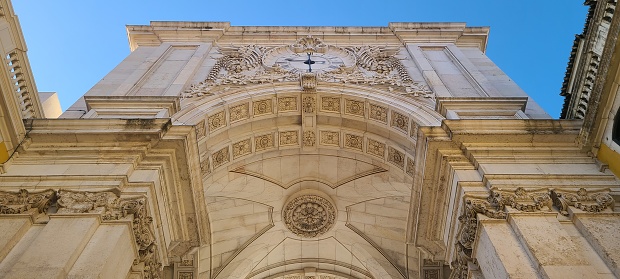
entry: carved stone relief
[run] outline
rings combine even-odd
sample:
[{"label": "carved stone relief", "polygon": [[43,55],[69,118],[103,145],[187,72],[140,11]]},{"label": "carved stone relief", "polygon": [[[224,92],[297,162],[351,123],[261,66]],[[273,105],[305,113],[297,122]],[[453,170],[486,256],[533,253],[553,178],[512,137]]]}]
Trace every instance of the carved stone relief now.
[{"label": "carved stone relief", "polygon": [[274,146],[274,135],[270,133],[270,134],[261,135],[255,137],[255,147],[256,151],[261,151],[267,149],[273,148]]},{"label": "carved stone relief", "polygon": [[322,97],[321,100],[321,109],[322,111],[335,112],[340,112],[340,98],[328,97]]},{"label": "carved stone relief", "polygon": [[[215,95],[224,93],[232,87],[250,84],[259,84],[298,81],[304,90],[315,90],[318,81],[333,83],[344,83],[387,87],[388,91],[407,96],[433,98],[433,93],[423,81],[416,82],[412,80],[403,64],[396,56],[401,49],[382,46],[366,46],[342,47],[326,44],[317,38],[310,37],[301,39],[289,46],[269,47],[254,45],[232,46],[218,46],[219,53],[215,64],[205,80],[188,88],[183,94],[183,98],[190,98]],[[307,72],[307,68],[301,61],[305,60],[306,52],[300,52],[303,48],[312,53],[312,59],[323,63],[316,64],[312,72]]]},{"label": "carved stone relief", "polygon": [[345,147],[346,147],[360,151],[362,151],[363,147],[363,137],[361,136],[350,134],[345,134]]},{"label": "carved stone relief", "polygon": [[406,133],[407,133],[409,124],[409,117],[395,111],[392,111],[391,120],[391,126],[396,128]]},{"label": "carved stone relief", "polygon": [[295,97],[282,97],[278,98],[278,111],[280,112],[293,111],[297,111],[297,98]]},{"label": "carved stone relief", "polygon": [[25,213],[32,209],[36,209],[36,212],[41,213],[45,213],[49,207],[51,203],[55,202],[56,198],[56,192],[50,189],[40,192],[30,192],[24,189],[21,189],[17,192],[0,191],[0,214],[16,214]]},{"label": "carved stone relief", "polygon": [[568,207],[571,206],[587,212],[600,212],[608,208],[613,208],[614,204],[614,199],[609,193],[609,189],[595,190],[591,190],[589,191],[584,188],[581,188],[575,191],[554,189],[550,191],[551,197],[553,200],[553,204],[559,209],[561,214],[567,216],[569,215],[568,211]]},{"label": "carved stone relief", "polygon": [[320,141],[322,145],[339,146],[340,146],[340,134],[339,132],[331,131],[320,131]]},{"label": "carved stone relief", "polygon": [[285,131],[279,133],[279,144],[282,145],[297,145],[299,141],[298,140],[298,131]]},{"label": "carved stone relief", "polygon": [[230,107],[229,111],[230,115],[230,122],[232,123],[249,118],[249,105],[250,104],[247,103],[239,105],[231,107]]},{"label": "carved stone relief", "polygon": [[315,146],[316,141],[316,137],[314,131],[304,131],[303,136],[303,145],[308,147]]},{"label": "carved stone relief", "polygon": [[385,123],[387,123],[387,114],[388,108],[373,104],[370,104],[370,107],[369,118]]},{"label": "carved stone relief", "polygon": [[304,96],[302,102],[303,112],[306,113],[313,113],[315,112],[316,104],[316,98],[312,96]]},{"label": "carved stone relief", "polygon": [[336,212],[335,211],[335,207],[326,199],[317,195],[303,195],[291,200],[284,206],[283,213],[283,217],[286,227],[292,232],[302,237],[310,238],[320,236],[329,230],[334,224]]},{"label": "carved stone relief", "polygon": [[216,168],[230,161],[230,159],[228,147],[225,147],[212,154],[213,169],[214,168]]},{"label": "carved stone relief", "polygon": [[300,76],[300,84],[302,88],[306,91],[313,91],[317,88],[318,82],[317,75],[314,73],[301,73]]},{"label": "carved stone relief", "polygon": [[388,148],[388,161],[399,167],[400,169],[404,169],[405,163],[405,155],[401,152],[394,148],[390,146]]},{"label": "carved stone relief", "polygon": [[233,159],[249,154],[252,152],[251,141],[250,139],[247,139],[234,143],[232,147],[233,153]]},{"label": "carved stone relief", "polygon": [[57,213],[102,213],[106,216],[108,216],[118,209],[118,192],[107,191],[105,192],[93,192],[75,191],[63,190],[59,192],[59,198],[57,202],[59,208]]},{"label": "carved stone relief", "polygon": [[273,113],[272,100],[270,99],[267,99],[263,100],[253,101],[253,115],[256,116]]},{"label": "carved stone relief", "polygon": [[359,116],[364,117],[364,103],[363,101],[359,101],[347,99],[345,99],[345,113],[347,114]]},{"label": "carved stone relief", "polygon": [[367,146],[367,153],[376,156],[383,158],[385,153],[385,144],[371,139],[368,139]]},{"label": "carved stone relief", "polygon": [[225,126],[226,124],[226,120],[225,111],[221,111],[219,112],[214,114],[208,117],[209,130],[212,131],[217,130],[217,129]]}]

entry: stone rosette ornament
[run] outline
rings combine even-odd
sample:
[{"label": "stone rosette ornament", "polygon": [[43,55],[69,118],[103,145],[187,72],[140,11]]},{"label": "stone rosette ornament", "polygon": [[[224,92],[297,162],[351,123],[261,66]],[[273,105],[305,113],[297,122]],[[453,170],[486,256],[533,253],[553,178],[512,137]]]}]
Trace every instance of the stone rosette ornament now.
[{"label": "stone rosette ornament", "polygon": [[294,197],[286,203],[283,210],[283,216],[286,227],[293,233],[302,237],[311,238],[319,236],[328,231],[334,224],[336,216],[335,208],[329,200],[318,195],[310,194]]}]

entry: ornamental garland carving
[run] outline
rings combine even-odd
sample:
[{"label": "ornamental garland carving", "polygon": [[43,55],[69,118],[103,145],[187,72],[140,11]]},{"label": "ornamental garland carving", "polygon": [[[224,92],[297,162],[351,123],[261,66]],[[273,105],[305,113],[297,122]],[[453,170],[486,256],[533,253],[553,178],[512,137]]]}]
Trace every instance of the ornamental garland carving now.
[{"label": "ornamental garland carving", "polygon": [[[400,50],[396,47],[376,46],[365,46],[343,47],[325,44],[320,39],[309,36],[301,39],[289,46],[269,47],[256,45],[226,46],[218,46],[219,53],[215,64],[204,81],[189,87],[183,94],[183,98],[192,98],[222,94],[233,87],[251,84],[270,84],[280,82],[300,82],[304,89],[315,89],[318,82],[355,84],[371,86],[385,86],[388,91],[407,96],[433,98],[434,94],[424,82],[417,82],[412,80],[403,64],[396,56]],[[306,75],[308,68],[303,62],[307,59],[306,53],[312,53],[312,59],[316,62],[311,75]]]},{"label": "ornamental garland carving", "polygon": [[550,191],[551,197],[553,200],[553,204],[559,209],[561,214],[567,216],[569,215],[567,207],[572,206],[578,209],[588,212],[600,212],[608,208],[613,208],[614,204],[614,199],[609,193],[609,189],[597,190],[591,190],[589,191],[584,188],[581,188],[575,191],[554,189]]},{"label": "ornamental garland carving", "polygon": [[541,211],[544,207],[547,211],[551,211],[553,203],[547,189],[527,190],[519,186],[515,191],[508,191],[495,189],[491,191],[491,195],[488,200],[492,202],[495,207],[501,210],[505,210],[505,206],[510,206],[515,209],[524,212],[530,212]]},{"label": "ornamental garland carving", "polygon": [[39,192],[30,192],[24,189],[21,189],[17,192],[0,191],[0,214],[15,214],[26,213],[32,209],[36,209],[37,213],[45,213],[49,207],[56,199],[56,192],[51,189]]},{"label": "ornamental garland carving", "polygon": [[320,236],[329,230],[334,225],[336,212],[334,206],[326,199],[317,195],[304,195],[293,199],[284,206],[283,212],[283,216],[286,227],[292,232],[302,237],[310,238]]}]

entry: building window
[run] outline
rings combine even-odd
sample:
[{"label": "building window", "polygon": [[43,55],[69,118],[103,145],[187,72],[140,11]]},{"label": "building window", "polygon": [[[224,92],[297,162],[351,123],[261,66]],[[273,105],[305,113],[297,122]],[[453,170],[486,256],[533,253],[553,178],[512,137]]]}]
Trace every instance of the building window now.
[{"label": "building window", "polygon": [[615,143],[619,145],[620,145],[620,108],[619,108],[616,114],[614,119],[614,123],[612,133],[612,138]]}]

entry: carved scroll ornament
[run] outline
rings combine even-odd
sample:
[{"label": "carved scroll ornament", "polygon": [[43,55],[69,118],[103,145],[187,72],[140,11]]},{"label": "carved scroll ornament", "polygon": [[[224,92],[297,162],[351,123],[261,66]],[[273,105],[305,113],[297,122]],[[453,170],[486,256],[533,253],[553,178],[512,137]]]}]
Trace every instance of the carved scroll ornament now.
[{"label": "carved scroll ornament", "polygon": [[555,189],[550,191],[553,200],[553,204],[559,209],[561,214],[567,216],[569,215],[567,207],[572,206],[578,209],[588,212],[600,212],[606,209],[614,206],[614,199],[609,193],[609,189],[597,190],[591,190],[589,191],[584,188],[581,188],[575,191]]}]

